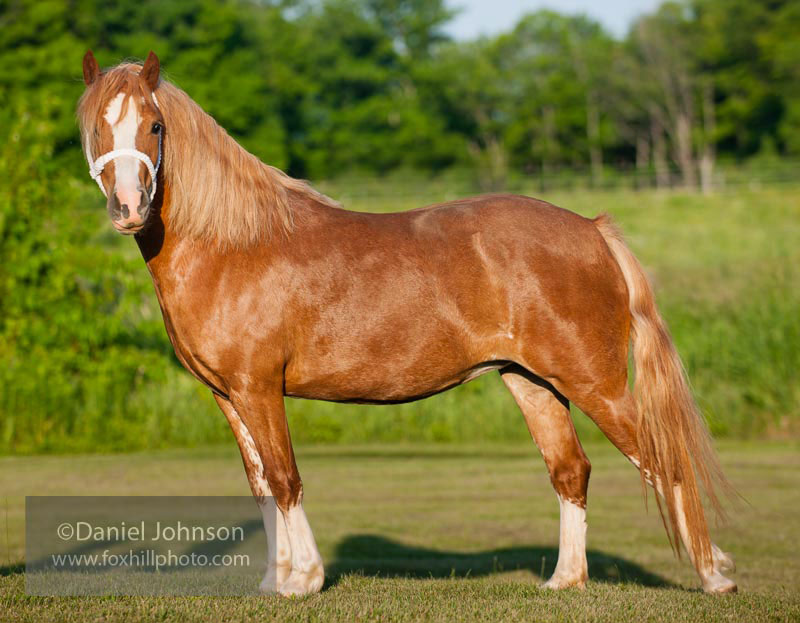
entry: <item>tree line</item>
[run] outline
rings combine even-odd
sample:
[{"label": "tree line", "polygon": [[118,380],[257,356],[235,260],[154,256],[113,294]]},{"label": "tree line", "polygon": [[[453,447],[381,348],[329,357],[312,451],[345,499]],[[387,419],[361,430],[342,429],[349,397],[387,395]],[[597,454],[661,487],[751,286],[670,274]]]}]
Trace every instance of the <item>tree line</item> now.
[{"label": "tree line", "polygon": [[543,10],[522,17],[511,31],[470,41],[452,41],[444,31],[454,12],[441,0],[119,0],[111,4],[94,0],[0,0],[0,94],[7,103],[0,117],[8,129],[17,115],[48,116],[54,156],[78,160],[73,107],[81,91],[80,58],[88,47],[107,65],[155,50],[168,74],[254,154],[296,176],[329,179],[354,171],[376,176],[401,168],[435,173],[455,168],[472,170],[485,188],[500,188],[514,173],[543,174],[567,168],[587,170],[598,179],[607,168],[649,171],[660,186],[676,174],[686,187],[711,186],[717,158],[740,161],[760,153],[800,155],[800,48],[795,44],[800,27],[800,4],[795,0],[690,0],[666,3],[634,22],[625,38],[616,40],[594,19]]}]

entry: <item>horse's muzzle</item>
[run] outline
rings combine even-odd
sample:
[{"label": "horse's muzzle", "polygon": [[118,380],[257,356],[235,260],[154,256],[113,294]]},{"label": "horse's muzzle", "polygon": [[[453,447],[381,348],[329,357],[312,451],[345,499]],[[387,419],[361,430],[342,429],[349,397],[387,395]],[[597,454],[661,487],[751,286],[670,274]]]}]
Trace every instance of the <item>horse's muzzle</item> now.
[{"label": "horse's muzzle", "polygon": [[146,223],[150,208],[149,196],[144,187],[140,186],[133,190],[117,190],[109,196],[107,204],[110,218],[115,229],[120,233],[128,235],[137,233],[142,230]]}]

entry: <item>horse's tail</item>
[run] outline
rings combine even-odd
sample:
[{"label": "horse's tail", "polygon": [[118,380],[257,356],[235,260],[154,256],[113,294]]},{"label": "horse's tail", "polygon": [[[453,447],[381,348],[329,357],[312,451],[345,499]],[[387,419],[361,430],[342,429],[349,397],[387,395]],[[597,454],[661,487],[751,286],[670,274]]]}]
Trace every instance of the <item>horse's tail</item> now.
[{"label": "horse's tail", "polygon": [[717,490],[731,492],[732,488],[725,478],[713,448],[710,435],[703,418],[692,396],[685,372],[667,328],[656,307],[652,288],[641,266],[608,216],[604,214],[593,220],[622,271],[628,289],[632,328],[633,356],[635,367],[634,395],[638,406],[637,438],[643,487],[646,479],[659,489],[663,496],[667,510],[666,517],[658,495],[656,501],[673,548],[679,554],[680,519],[676,511],[676,503],[682,503],[693,552],[699,564],[712,564],[712,549],[700,495],[701,487],[719,517],[724,517]]}]

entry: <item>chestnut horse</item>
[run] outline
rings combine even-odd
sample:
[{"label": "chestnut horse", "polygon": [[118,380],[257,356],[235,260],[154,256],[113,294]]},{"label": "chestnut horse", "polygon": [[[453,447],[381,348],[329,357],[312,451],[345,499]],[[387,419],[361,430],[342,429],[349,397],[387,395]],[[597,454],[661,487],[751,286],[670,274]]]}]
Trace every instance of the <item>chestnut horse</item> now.
[{"label": "chestnut horse", "polygon": [[[86,53],[82,68],[87,88],[78,106],[83,145],[92,173],[106,196],[113,227],[135,237],[151,275],[168,334],[180,362],[211,391],[236,436],[252,492],[260,505],[268,538],[268,563],[261,590],[289,595],[315,593],[324,585],[323,565],[302,505],[303,493],[284,412],[284,396],[344,402],[394,403],[424,398],[496,369],[515,399],[542,454],[560,503],[559,562],[546,588],[583,587],[587,579],[585,510],[590,467],[569,416],[569,400],[585,412],[653,487],[673,548],[682,540],[707,592],[735,592],[737,584],[721,574],[733,561],[711,542],[701,501],[702,489],[716,505],[715,488],[725,483],[704,424],[642,268],[606,215],[592,220],[532,198],[510,195],[481,196],[396,214],[353,213],[246,152],[181,90],[159,77],[159,61],[152,51],[143,65],[125,63],[102,72],[91,52]],[[627,382],[628,348],[632,339],[636,374],[633,392]]]}]

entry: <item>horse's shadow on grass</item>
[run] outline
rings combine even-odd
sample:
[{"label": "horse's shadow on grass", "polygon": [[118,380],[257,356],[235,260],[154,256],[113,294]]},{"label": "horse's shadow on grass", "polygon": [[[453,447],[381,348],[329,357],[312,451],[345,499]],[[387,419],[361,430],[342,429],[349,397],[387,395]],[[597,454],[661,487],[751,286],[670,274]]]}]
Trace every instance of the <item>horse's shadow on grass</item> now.
[{"label": "horse's shadow on grass", "polygon": [[24,563],[11,563],[13,564],[0,565],[0,577],[3,577],[20,574],[24,573],[25,569]]},{"label": "horse's shadow on grass", "polygon": [[[545,580],[553,574],[558,556],[558,548],[529,546],[506,548],[469,553],[437,550],[406,545],[377,535],[353,535],[342,540],[336,547],[334,560],[326,568],[327,586],[336,586],[343,576],[353,573],[374,577],[435,578],[456,578],[481,577],[507,571],[526,570]],[[631,583],[651,587],[675,587],[673,583],[628,560],[596,550],[587,550],[589,576],[592,581],[604,583]]]},{"label": "horse's shadow on grass", "polygon": [[[336,546],[333,561],[326,566],[326,589],[334,586],[346,575],[355,573],[367,576],[390,578],[458,578],[483,577],[499,573],[518,570],[528,571],[544,580],[552,575],[558,558],[558,548],[530,546],[505,548],[468,553],[437,550],[407,545],[380,536],[364,534],[348,536]],[[631,561],[601,551],[589,549],[587,555],[590,579],[595,582],[615,584],[630,583],[651,587],[676,587],[673,583]],[[25,564],[0,565],[0,577],[25,573]]]}]

